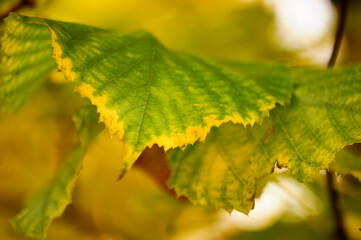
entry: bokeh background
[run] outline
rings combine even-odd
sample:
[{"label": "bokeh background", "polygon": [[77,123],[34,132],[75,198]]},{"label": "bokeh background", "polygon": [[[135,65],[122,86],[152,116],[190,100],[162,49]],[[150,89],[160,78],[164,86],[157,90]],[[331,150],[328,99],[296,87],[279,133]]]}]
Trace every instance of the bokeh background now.
[{"label": "bokeh background", "polygon": [[[194,206],[184,197],[177,197],[173,191],[167,188],[166,181],[170,174],[163,150],[157,146],[145,150],[133,168],[121,181],[117,180],[123,150],[117,141],[111,139],[107,132],[103,132],[86,155],[81,173],[74,192],[73,204],[69,206],[61,219],[57,219],[49,228],[48,239],[188,239],[330,239],[333,225],[329,204],[324,173],[314,179],[313,183],[302,184],[288,176],[286,169],[278,169],[274,174],[261,180],[258,187],[255,209],[247,216],[234,210],[230,215],[225,210]],[[254,61],[258,62],[271,61],[285,62],[292,66],[325,66],[331,54],[338,15],[336,8],[339,1],[321,0],[120,0],[39,0],[17,9],[18,13],[33,16],[80,23],[127,32],[141,29],[149,31],[170,48],[218,60]],[[21,235],[13,231],[10,221],[20,210],[26,200],[52,178],[77,140],[70,114],[78,107],[89,103],[73,92],[72,87],[64,82],[62,74],[54,72],[46,82],[17,114],[0,116],[0,239],[23,239]],[[338,177],[338,189],[341,193],[347,231],[353,239],[361,239],[361,185],[359,179],[347,175]],[[344,65],[361,62],[361,1],[351,1],[346,31],[337,64]],[[19,4],[19,0],[0,0],[0,14],[4,15]],[[358,147],[353,147],[352,151],[357,152]]]}]

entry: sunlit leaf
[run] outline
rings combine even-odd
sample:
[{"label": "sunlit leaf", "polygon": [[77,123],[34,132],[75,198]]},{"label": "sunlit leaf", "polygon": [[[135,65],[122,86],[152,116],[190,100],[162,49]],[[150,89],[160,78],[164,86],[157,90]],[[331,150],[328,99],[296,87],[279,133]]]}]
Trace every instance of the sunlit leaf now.
[{"label": "sunlit leaf", "polygon": [[84,152],[93,138],[97,135],[102,128],[97,124],[98,116],[95,111],[94,107],[85,107],[79,109],[73,116],[80,140],[80,143],[76,144],[65,161],[62,167],[49,185],[37,193],[29,199],[25,207],[22,211],[16,218],[13,223],[15,229],[22,232],[25,236],[40,239],[45,239],[46,230],[53,219],[61,216],[67,205],[71,203],[71,195],[79,172],[81,168]]},{"label": "sunlit leaf", "polygon": [[[167,49],[148,33],[140,32],[123,35],[88,26],[27,17],[11,14],[7,21],[7,29],[23,23],[27,26],[33,26],[37,29],[48,27],[52,35],[51,39],[53,50],[53,56],[56,60],[59,68],[65,75],[68,81],[72,81],[82,96],[87,97],[96,105],[100,114],[100,121],[104,122],[111,134],[124,141],[128,149],[126,158],[123,166],[124,170],[128,169],[146,146],[151,146],[156,143],[166,149],[185,146],[199,140],[204,140],[212,126],[218,126],[222,123],[230,121],[246,125],[261,121],[277,103],[285,104],[285,99],[279,97],[278,91],[282,93],[291,91],[289,80],[286,67],[280,67],[280,78],[265,79],[276,93],[267,89],[257,81],[244,74],[232,71],[208,61],[189,55],[175,52]],[[263,65],[261,64],[256,67],[263,72]],[[18,47],[15,42],[10,48]],[[29,66],[33,71],[37,69]]]},{"label": "sunlit leaf", "polygon": [[222,126],[218,129],[213,129],[205,143],[197,143],[193,146],[187,147],[184,153],[179,149],[169,152],[170,165],[173,172],[169,183],[179,194],[183,194],[191,198],[194,202],[205,205],[210,203],[230,210],[234,208],[243,212],[247,213],[253,208],[256,183],[258,179],[272,172],[275,164],[289,168],[291,174],[301,181],[308,181],[322,169],[328,168],[329,164],[333,161],[336,153],[346,145],[361,141],[361,74],[359,66],[330,70],[303,70],[295,74],[295,95],[290,107],[279,107],[272,111],[270,119],[265,120],[261,126],[257,125],[252,128],[246,129],[242,126],[229,124]]}]

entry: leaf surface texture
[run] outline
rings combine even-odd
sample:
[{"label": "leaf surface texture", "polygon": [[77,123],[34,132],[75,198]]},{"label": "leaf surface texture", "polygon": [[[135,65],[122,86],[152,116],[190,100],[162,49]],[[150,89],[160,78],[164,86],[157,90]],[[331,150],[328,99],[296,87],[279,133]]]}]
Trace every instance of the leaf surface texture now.
[{"label": "leaf surface texture", "polygon": [[[244,73],[191,55],[180,53],[167,49],[152,36],[145,32],[139,32],[128,34],[121,34],[83,25],[60,22],[11,14],[7,20],[9,27],[15,24],[31,26],[37,29],[48,27],[52,35],[48,40],[53,49],[53,56],[56,60],[59,69],[63,71],[68,81],[74,82],[76,88],[82,96],[89,98],[97,108],[100,115],[100,121],[104,122],[110,133],[123,141],[128,148],[128,160],[124,162],[124,170],[128,169],[146,146],[151,146],[155,144],[162,146],[167,150],[171,148],[184,147],[198,140],[204,140],[212,126],[216,126],[229,121],[246,125],[261,121],[277,103],[284,104],[291,91],[291,86],[288,73],[288,68],[282,65],[278,65],[279,77],[275,78],[267,78],[265,71],[264,76],[269,88],[265,88],[263,84]],[[263,64],[252,66],[258,71],[263,71]],[[36,69],[28,66],[33,72]],[[247,72],[247,67],[242,70]]]},{"label": "leaf surface texture", "polygon": [[43,27],[39,25],[30,25],[25,23],[20,19],[17,21],[11,21],[12,17],[8,17],[5,21],[4,31],[1,38],[1,46],[0,50],[1,54],[0,95],[0,112],[13,112],[19,109],[37,88],[46,78],[52,70],[56,68],[56,64],[55,60],[51,58],[52,53],[51,44],[49,40],[51,36],[49,32]]},{"label": "leaf surface texture", "polygon": [[169,152],[170,165],[172,173],[169,183],[179,194],[188,196],[195,202],[202,205],[211,204],[230,210],[234,209],[247,213],[253,208],[255,191],[257,180],[273,172],[276,162],[279,167],[287,167],[292,175],[301,181],[309,181],[322,169],[327,169],[329,165],[334,159],[337,152],[345,146],[361,141],[361,77],[360,66],[329,70],[316,69],[304,70],[298,70],[293,73],[295,88],[291,105],[285,108],[281,106],[272,110],[270,118],[265,120],[261,126],[257,125],[247,129],[239,125],[227,124],[222,126],[218,129],[213,129],[205,143],[197,143],[186,148],[185,153],[178,149]]}]

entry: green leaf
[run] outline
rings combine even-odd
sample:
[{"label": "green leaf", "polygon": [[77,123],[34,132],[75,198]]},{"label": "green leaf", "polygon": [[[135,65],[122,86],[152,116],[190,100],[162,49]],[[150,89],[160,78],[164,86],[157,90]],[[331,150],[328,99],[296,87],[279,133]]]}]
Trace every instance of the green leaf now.
[{"label": "green leaf", "polygon": [[21,19],[12,22],[11,17],[5,19],[4,31],[1,40],[1,51],[0,100],[0,112],[9,112],[18,110],[25,102],[34,90],[44,81],[51,71],[56,68],[56,64],[55,60],[51,58],[52,53],[51,46],[51,42],[49,42],[50,34],[44,27],[37,25],[31,25],[23,23]]},{"label": "green leaf", "polygon": [[274,163],[262,156],[263,153],[258,144],[255,144],[256,138],[255,134],[259,134],[258,130],[262,130],[259,126],[255,126],[247,131],[244,127],[227,123],[218,128],[214,128],[209,135],[204,143],[198,142],[192,146],[187,147],[183,153],[179,148],[168,152],[168,157],[170,161],[171,177],[168,183],[170,187],[175,188],[178,195],[184,195],[190,198],[195,204],[206,205],[211,204],[215,206],[224,208],[228,211],[235,209],[247,213],[253,208],[254,204],[255,185],[257,179],[271,172]]},{"label": "green leaf", "polygon": [[75,126],[80,143],[84,148],[88,147],[99,133],[103,130],[104,127],[103,124],[98,124],[98,121],[99,117],[96,111],[96,107],[92,106],[84,106],[86,107],[81,107],[76,110],[72,115],[72,119],[75,125]]},{"label": "green leaf", "polygon": [[[245,125],[252,125],[256,122],[260,122],[277,103],[284,104],[286,100],[280,96],[279,92],[291,92],[287,67],[280,67],[280,78],[266,79],[276,92],[268,91],[257,81],[240,72],[233,71],[197,57],[168,50],[151,35],[144,32],[139,32],[128,34],[120,34],[88,26],[27,17],[11,14],[8,19],[9,25],[24,23],[38,28],[47,26],[52,36],[53,57],[56,59],[59,69],[63,71],[68,81],[72,81],[82,96],[88,97],[97,108],[100,115],[100,121],[104,122],[110,133],[123,141],[128,150],[128,157],[124,164],[125,171],[130,167],[146,146],[150,147],[154,144],[164,146],[165,150],[177,147],[183,147],[198,140],[204,140],[212,126],[218,126],[222,123],[231,121]],[[255,66],[259,71],[263,71],[263,64]],[[35,67],[31,71],[37,71]]]},{"label": "green leaf", "polygon": [[328,168],[329,164],[335,159],[335,154],[345,146],[361,141],[361,70],[360,65],[355,66],[328,70],[321,69],[300,71],[297,75],[295,93],[295,97],[292,106],[285,111],[281,111],[273,117],[274,135],[270,138],[269,145],[274,145],[273,154],[277,159],[279,164],[290,168],[292,176],[293,175],[302,181],[309,181],[314,174],[318,173],[320,169]]},{"label": "green leaf", "polygon": [[175,188],[178,194],[188,196],[193,202],[204,205],[211,204],[230,210],[234,209],[247,213],[253,208],[255,191],[257,180],[268,174],[272,173],[275,163],[279,166],[289,168],[291,174],[301,181],[309,181],[322,169],[328,168],[329,164],[334,160],[336,153],[345,146],[361,141],[361,75],[360,66],[330,70],[301,70],[295,71],[295,94],[292,101],[291,106],[277,108],[271,112],[271,117],[263,122],[261,126],[257,125],[252,128],[246,129],[242,126],[229,124],[221,126],[218,130],[214,128],[204,144],[198,143],[189,147],[183,152],[179,149],[169,152],[170,165],[172,173],[169,183],[170,187]]},{"label": "green leaf", "polygon": [[86,149],[90,143],[98,134],[103,128],[97,122],[99,118],[94,106],[79,108],[73,115],[73,119],[75,123],[80,141],[79,143],[75,145],[57,174],[52,181],[43,189],[30,198],[21,212],[13,221],[13,225],[15,229],[22,232],[25,236],[38,239],[44,239],[48,227],[53,219],[61,216],[65,209],[71,202],[71,196],[78,175],[82,165],[82,160]]},{"label": "green leaf", "polygon": [[[285,65],[277,63],[271,63],[271,62],[259,64],[260,63],[242,63],[231,61],[224,61],[219,63],[226,67],[235,72],[252,79],[266,91],[266,92],[275,97],[282,100],[281,102],[289,104],[291,99],[291,92],[289,87],[291,86],[290,81],[293,77],[292,72],[296,69],[287,69]],[[285,84],[290,84],[288,86]]]}]

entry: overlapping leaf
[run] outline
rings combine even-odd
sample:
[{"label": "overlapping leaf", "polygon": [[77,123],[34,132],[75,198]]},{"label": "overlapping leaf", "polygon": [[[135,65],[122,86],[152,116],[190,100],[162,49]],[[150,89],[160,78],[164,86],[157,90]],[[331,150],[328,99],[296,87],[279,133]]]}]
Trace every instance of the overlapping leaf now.
[{"label": "overlapping leaf", "polygon": [[177,150],[170,152],[169,157],[173,173],[169,182],[170,186],[175,188],[179,194],[187,195],[195,202],[202,204],[213,204],[230,210],[234,208],[243,212],[247,213],[253,208],[256,180],[271,173],[276,162],[279,166],[288,167],[292,175],[301,181],[309,181],[319,170],[327,168],[334,159],[336,153],[346,145],[361,141],[361,75],[360,66],[330,70],[303,70],[295,72],[295,94],[291,106],[280,107],[272,111],[270,119],[265,120],[261,126],[255,126],[250,129],[245,129],[241,126],[228,124],[213,130],[204,144],[198,143],[187,148],[184,152]]},{"label": "overlapping leaf", "polygon": [[346,175],[346,174],[350,174],[357,178],[357,179],[361,181],[361,156],[359,153],[352,151],[348,149],[343,149],[343,150],[337,153],[335,158],[336,160],[331,166],[332,169],[338,173]]},{"label": "overlapping leaf", "polygon": [[[291,91],[290,82],[291,75],[289,69],[281,65],[263,64],[217,64],[192,56],[168,50],[149,34],[142,32],[123,35],[88,26],[20,16],[13,14],[7,20],[6,30],[9,34],[15,26],[26,29],[28,44],[24,46],[8,34],[3,39],[2,51],[13,51],[13,55],[34,54],[21,49],[31,48],[38,35],[47,34],[50,29],[47,46],[51,47],[59,69],[64,72],[68,81],[72,81],[81,95],[90,99],[100,114],[100,120],[104,122],[111,134],[124,141],[127,156],[123,166],[126,171],[145,147],[156,143],[166,149],[185,146],[199,140],[204,140],[212,126],[218,126],[225,122],[241,123],[245,126],[260,122],[277,103],[284,104],[289,100]],[[295,95],[291,106],[285,110],[280,107],[273,112],[273,116],[261,126],[246,130],[239,126],[227,125],[213,132],[205,145],[199,143],[183,152],[177,151],[171,153],[171,163],[174,173],[170,183],[181,193],[188,195],[196,202],[204,204],[212,203],[227,209],[237,209],[247,213],[253,206],[254,189],[257,179],[271,172],[275,162],[290,169],[291,173],[300,180],[310,180],[320,169],[327,168],[337,151],[345,145],[360,141],[360,66],[334,70],[302,70],[295,73]],[[6,83],[22,86],[31,79],[23,78],[13,83],[9,80],[4,81],[0,90],[5,101],[11,103],[11,87],[6,88]],[[2,66],[6,66],[13,60],[4,56]],[[25,62],[24,67],[38,71]]]},{"label": "overlapping leaf", "polygon": [[15,229],[22,232],[25,236],[40,239],[44,239],[47,228],[53,219],[62,215],[67,205],[71,203],[71,196],[77,177],[82,165],[82,161],[85,150],[89,145],[90,143],[103,128],[97,123],[98,119],[98,116],[93,106],[81,108],[73,115],[73,119],[76,126],[80,142],[76,144],[65,161],[64,164],[52,181],[43,189],[32,197],[28,202],[23,210],[16,218],[13,223]]},{"label": "overlapping leaf", "polygon": [[26,24],[21,21],[5,21],[4,32],[1,38],[1,51],[0,98],[0,112],[11,111],[17,111],[31,94],[44,80],[56,66],[55,60],[51,58],[52,52],[51,48],[50,35],[49,31],[38,25],[31,25]]},{"label": "overlapping leaf", "polygon": [[[280,78],[266,79],[276,92],[264,88],[262,84],[244,74],[232,71],[196,57],[171,51],[167,49],[148,33],[140,32],[123,35],[88,26],[20,16],[12,13],[7,19],[7,28],[20,27],[20,28],[31,27],[45,35],[46,25],[50,31],[54,57],[60,70],[64,72],[68,81],[73,81],[81,95],[90,99],[93,104],[97,106],[100,116],[100,120],[104,122],[111,134],[123,140],[128,149],[128,160],[124,162],[124,170],[128,169],[146,146],[151,146],[156,143],[166,149],[185,146],[199,140],[204,140],[212,126],[218,126],[222,123],[230,121],[245,125],[260,122],[277,103],[284,104],[285,99],[279,93],[290,92],[290,82],[286,74],[282,76],[282,72],[287,74],[287,67],[280,68]],[[28,45],[17,41],[3,47],[7,49],[14,49],[15,54],[22,55],[21,49],[31,45],[34,36],[29,32]],[[39,71],[27,64],[29,71]],[[5,59],[2,66],[12,63]],[[257,67],[261,72],[263,65],[258,65]],[[31,51],[26,53],[32,55]]]}]

